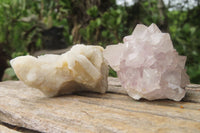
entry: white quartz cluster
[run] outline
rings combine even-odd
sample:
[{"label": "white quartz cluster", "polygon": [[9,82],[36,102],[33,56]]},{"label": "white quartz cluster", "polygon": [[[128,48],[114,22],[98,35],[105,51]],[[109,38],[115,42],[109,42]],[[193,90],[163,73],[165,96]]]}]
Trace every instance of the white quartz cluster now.
[{"label": "white quartz cluster", "polygon": [[21,56],[14,59],[10,61],[11,65],[13,68],[18,78],[26,84],[32,87],[37,88],[45,94],[50,97],[55,96],[61,94],[69,94],[78,91],[90,91],[102,93],[105,93],[107,89],[107,83],[108,69],[107,65],[104,60],[103,55],[103,48],[99,46],[88,46],[79,44],[81,45],[76,45],[71,48],[71,50],[61,55],[57,55],[49,54],[41,56],[37,58],[32,56]]},{"label": "white quartz cluster", "polygon": [[104,52],[104,56],[110,65],[117,73],[122,85],[122,87],[126,89],[128,94],[133,98],[137,100],[144,98],[149,100],[160,99],[171,99],[176,101],[180,101],[184,97],[185,93],[184,87],[189,83],[189,78],[184,68],[186,60],[186,56],[179,56],[177,52],[173,47],[172,42],[168,33],[162,33],[157,26],[153,24],[148,27],[139,23],[134,30],[132,35],[124,37],[124,42],[117,45],[111,45],[106,48]]}]

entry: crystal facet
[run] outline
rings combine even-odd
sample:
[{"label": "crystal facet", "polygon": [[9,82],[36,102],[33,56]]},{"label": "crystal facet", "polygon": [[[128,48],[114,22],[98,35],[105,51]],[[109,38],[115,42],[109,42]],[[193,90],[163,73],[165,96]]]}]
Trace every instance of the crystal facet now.
[{"label": "crystal facet", "polygon": [[149,100],[162,99],[171,99],[176,101],[180,101],[184,97],[185,93],[184,87],[189,83],[189,78],[184,68],[186,60],[186,56],[179,56],[177,52],[173,47],[172,42],[168,33],[162,33],[156,25],[152,24],[148,27],[142,24],[138,24],[131,35],[124,37],[123,42],[117,45],[111,45],[107,46],[104,52],[104,56],[108,63],[117,73],[123,88],[126,89],[128,94],[133,98],[137,100],[144,98]]},{"label": "crystal facet", "polygon": [[104,60],[103,55],[103,48],[99,46],[74,45],[71,50],[61,55],[57,55],[49,54],[41,56],[37,58],[32,56],[21,56],[14,59],[10,61],[13,68],[18,78],[26,84],[32,87],[37,88],[49,97],[54,96],[61,94],[69,94],[78,91],[92,91],[101,93],[105,93],[107,89],[107,81],[108,69],[107,65]]}]

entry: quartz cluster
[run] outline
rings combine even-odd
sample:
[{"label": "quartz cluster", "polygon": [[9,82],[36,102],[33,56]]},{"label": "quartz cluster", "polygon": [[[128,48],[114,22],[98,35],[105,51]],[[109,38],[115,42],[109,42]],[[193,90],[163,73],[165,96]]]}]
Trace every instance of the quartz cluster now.
[{"label": "quartz cluster", "polygon": [[108,67],[104,60],[103,55],[103,48],[99,46],[87,46],[79,44],[72,47],[71,50],[61,55],[57,55],[49,54],[41,56],[37,58],[32,56],[23,56],[17,57],[9,62],[13,68],[18,78],[26,84],[32,87],[37,88],[43,92],[46,95],[50,97],[55,96],[61,94],[69,94],[78,91],[90,91],[102,93],[105,93],[107,89],[107,85]]},{"label": "quartz cluster", "polygon": [[171,99],[176,101],[180,101],[184,97],[185,93],[184,87],[189,83],[189,78],[184,68],[186,60],[186,56],[179,56],[177,52],[173,47],[172,42],[168,33],[162,33],[156,25],[152,24],[148,27],[142,24],[138,24],[131,35],[124,37],[123,42],[117,45],[108,45],[104,52],[104,56],[108,63],[117,73],[123,88],[125,88],[128,94],[134,99],[138,100],[144,98],[149,100],[162,99]]}]

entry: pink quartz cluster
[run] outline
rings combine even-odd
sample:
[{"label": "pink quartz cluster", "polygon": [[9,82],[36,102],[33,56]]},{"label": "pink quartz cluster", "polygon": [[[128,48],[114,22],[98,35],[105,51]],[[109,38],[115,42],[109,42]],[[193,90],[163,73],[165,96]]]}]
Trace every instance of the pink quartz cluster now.
[{"label": "pink quartz cluster", "polygon": [[123,88],[125,88],[129,96],[137,100],[144,98],[149,100],[162,99],[171,99],[176,101],[180,101],[185,95],[185,90],[184,88],[190,81],[185,69],[184,68],[186,60],[186,56],[179,56],[177,52],[173,47],[172,42],[168,33],[162,33],[156,25],[152,24],[148,27],[142,24],[138,24],[131,35],[124,37],[123,42],[117,45],[111,45],[107,46],[104,52],[104,56],[110,65],[117,73]]}]

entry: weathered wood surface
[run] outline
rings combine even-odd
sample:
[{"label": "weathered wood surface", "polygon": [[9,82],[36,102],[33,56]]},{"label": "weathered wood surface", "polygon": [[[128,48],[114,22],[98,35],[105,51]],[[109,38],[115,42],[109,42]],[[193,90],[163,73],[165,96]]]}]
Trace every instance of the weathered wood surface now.
[{"label": "weathered wood surface", "polygon": [[20,81],[9,81],[0,83],[0,121],[21,127],[23,127],[37,131],[42,132],[56,133],[63,132],[98,132],[102,133],[111,132],[123,133],[127,132],[134,133],[149,133],[153,132],[164,133],[172,132],[189,133],[200,133],[200,90],[198,85],[189,85],[187,89],[187,94],[183,101],[177,102],[166,100],[148,101],[144,100],[136,101],[129,97],[121,87],[117,79],[113,78],[109,78],[109,89],[107,94],[101,94],[85,92],[72,95],[68,95],[52,98],[46,98],[41,92],[36,89],[30,88],[26,86]]}]

